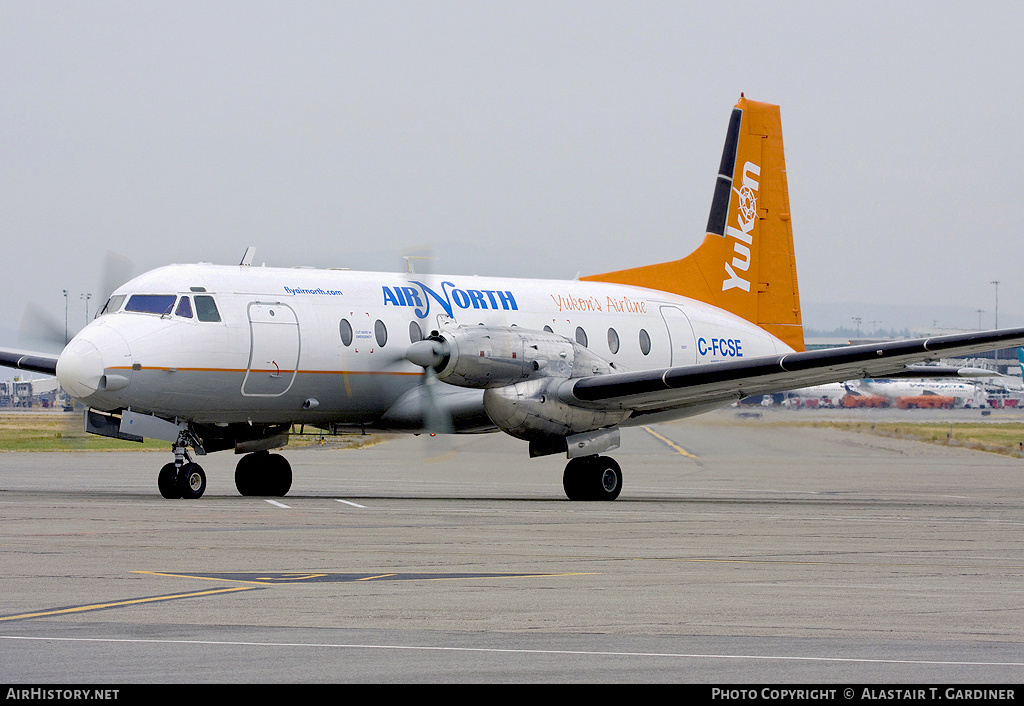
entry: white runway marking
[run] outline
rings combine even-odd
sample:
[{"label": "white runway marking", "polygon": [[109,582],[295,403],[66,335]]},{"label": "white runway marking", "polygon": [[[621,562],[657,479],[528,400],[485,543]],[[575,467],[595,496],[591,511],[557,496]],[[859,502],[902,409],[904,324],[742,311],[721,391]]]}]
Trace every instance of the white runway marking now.
[{"label": "white runway marking", "polygon": [[265,502],[276,506],[282,508],[286,509],[290,509],[290,506],[284,504],[273,500],[266,499]]},{"label": "white runway marking", "polygon": [[594,656],[672,658],[724,660],[743,660],[875,664],[900,664],[946,666],[991,666],[1024,667],[1024,662],[1007,662],[944,660],[889,659],[881,658],[825,657],[790,656],[786,655],[757,655],[705,653],[644,652],[570,650],[521,649],[474,647],[451,647],[404,645],[328,643],[297,643],[197,640],[169,640],[114,638],[87,638],[8,636],[0,635],[0,639],[62,642],[100,642],[105,643],[190,645],[256,647],[331,648],[340,649],[424,651],[447,652],[468,652],[502,654],[569,655]]},{"label": "white runway marking", "polygon": [[336,499],[337,502],[342,503],[358,508],[365,508],[365,506],[349,501],[341,499]]}]

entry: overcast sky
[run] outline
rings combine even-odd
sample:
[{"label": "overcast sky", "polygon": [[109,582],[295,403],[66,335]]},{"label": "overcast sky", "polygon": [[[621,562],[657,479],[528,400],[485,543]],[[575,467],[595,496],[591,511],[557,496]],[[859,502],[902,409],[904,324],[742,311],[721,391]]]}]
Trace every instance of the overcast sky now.
[{"label": "overcast sky", "polygon": [[[122,253],[141,271],[172,262],[238,263],[247,245],[257,246],[256,263],[401,270],[403,254],[430,244],[440,272],[567,278],[682,257],[702,240],[728,118],[739,95],[781,105],[801,292],[805,310],[826,319],[829,303],[908,304],[925,311],[958,305],[968,320],[936,322],[954,326],[992,325],[997,279],[1001,325],[1024,325],[1020,273],[1024,154],[1024,3],[1014,2],[570,2],[339,2],[16,2],[0,0],[0,242],[4,256],[0,328],[16,332],[30,301],[63,325],[66,288],[73,331],[85,321],[82,293],[92,292],[96,308],[106,250]],[[844,323],[847,309],[834,320],[804,321],[824,328]]]}]

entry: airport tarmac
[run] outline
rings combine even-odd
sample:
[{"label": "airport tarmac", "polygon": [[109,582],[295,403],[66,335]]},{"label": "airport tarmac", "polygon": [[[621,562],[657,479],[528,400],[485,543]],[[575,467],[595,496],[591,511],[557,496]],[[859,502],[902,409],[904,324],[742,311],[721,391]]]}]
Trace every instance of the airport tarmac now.
[{"label": "airport tarmac", "polygon": [[502,435],[395,438],[357,450],[286,448],[296,476],[289,496],[272,500],[237,496],[233,483],[234,455],[220,453],[202,458],[210,483],[200,501],[163,500],[156,489],[156,474],[170,453],[0,453],[0,682],[23,684],[403,682],[492,683],[546,682],[805,683],[1018,683],[1024,676],[1024,459],[826,429],[779,426],[777,413],[739,421],[736,409],[697,418],[623,431],[623,448],[611,453],[625,470],[624,490],[616,503],[572,503],[561,492],[562,457],[528,459],[525,444]]}]

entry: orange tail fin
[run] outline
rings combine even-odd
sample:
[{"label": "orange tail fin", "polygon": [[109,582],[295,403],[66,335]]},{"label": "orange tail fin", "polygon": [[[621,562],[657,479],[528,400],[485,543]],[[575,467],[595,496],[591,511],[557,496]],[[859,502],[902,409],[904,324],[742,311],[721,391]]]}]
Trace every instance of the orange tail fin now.
[{"label": "orange tail fin", "polygon": [[768,331],[799,352],[804,346],[779,106],[751,101],[741,97],[732,114],[704,241],[697,250],[680,260],[580,278],[584,280],[619,283],[656,289],[703,301],[747,319]]}]

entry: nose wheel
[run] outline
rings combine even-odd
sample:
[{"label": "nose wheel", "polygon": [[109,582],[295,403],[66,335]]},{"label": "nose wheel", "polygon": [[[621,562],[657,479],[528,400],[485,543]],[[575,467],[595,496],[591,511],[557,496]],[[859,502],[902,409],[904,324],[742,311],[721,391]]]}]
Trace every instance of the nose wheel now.
[{"label": "nose wheel", "polygon": [[162,467],[158,477],[158,485],[161,495],[167,499],[176,499],[181,497],[181,492],[178,486],[178,469],[174,463],[169,463]]},{"label": "nose wheel", "polygon": [[161,495],[168,499],[197,499],[204,494],[207,483],[205,472],[199,464],[189,462],[179,466],[174,463],[169,463],[162,467],[158,477],[158,485]]},{"label": "nose wheel", "polygon": [[168,499],[198,499],[204,494],[207,483],[206,476],[202,467],[192,461],[187,451],[187,446],[192,444],[201,455],[206,454],[198,439],[187,430],[180,432],[177,442],[173,446],[175,461],[163,466],[158,476],[158,487],[162,496]]},{"label": "nose wheel", "polygon": [[571,459],[566,466],[563,475],[563,487],[569,500],[601,500],[609,501],[617,499],[622,487],[622,473],[618,464],[612,458],[599,456],[589,456]]}]

